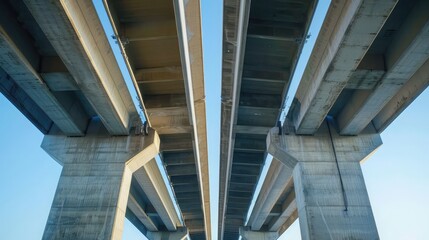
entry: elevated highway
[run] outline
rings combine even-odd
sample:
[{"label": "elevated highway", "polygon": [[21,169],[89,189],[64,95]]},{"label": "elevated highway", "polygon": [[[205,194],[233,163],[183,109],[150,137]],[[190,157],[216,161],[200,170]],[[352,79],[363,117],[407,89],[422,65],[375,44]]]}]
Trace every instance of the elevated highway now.
[{"label": "elevated highway", "polygon": [[[137,92],[139,104],[146,120],[145,124],[141,121],[92,1],[1,1],[0,5],[0,90],[45,136],[41,147],[64,167],[45,230],[43,239],[74,238],[90,238],[117,239],[121,237],[123,223],[125,215],[148,239],[180,239],[187,237],[194,239],[210,239],[210,221],[208,167],[200,13],[199,1],[123,1],[104,1],[105,6],[127,67]],[[159,168],[154,158],[159,156],[164,166]],[[165,170],[167,174],[167,184],[163,179],[162,174]],[[168,194],[171,187],[173,195]]]},{"label": "elevated highway", "polygon": [[[428,15],[429,5],[424,1],[332,1],[295,95],[285,120],[277,126],[294,65],[278,56],[294,47],[280,45],[285,40],[280,27],[275,28],[263,20],[262,16],[279,17],[283,13],[294,10],[296,15],[289,13],[293,20],[310,18],[315,4],[307,15],[297,10],[304,8],[302,1],[275,1],[287,11],[278,6],[275,13],[260,6],[253,0],[248,7],[245,2],[225,1],[224,23],[223,77],[222,81],[223,99],[222,112],[220,192],[219,235],[221,239],[238,239],[239,231],[244,239],[276,239],[299,217],[302,239],[379,238],[359,163],[382,144],[379,134],[428,86]],[[267,41],[252,45],[255,22],[265,23],[257,29],[266,34],[258,38]],[[259,173],[268,153],[273,159],[266,175],[262,178]],[[295,39],[305,39],[308,23],[288,33],[301,32]],[[254,64],[271,73],[248,72],[251,61],[259,61]],[[288,75],[276,76],[272,66],[282,67],[291,71]],[[250,91],[247,84],[249,79],[264,83]],[[228,20],[235,16],[243,24],[235,26]],[[255,194],[256,181],[261,181],[261,191]],[[252,7],[261,11],[265,9],[265,15],[256,15]],[[237,36],[237,44],[230,44],[231,36]],[[255,52],[263,48],[263,54],[254,56]],[[296,62],[297,54],[291,54],[292,62]],[[256,201],[253,208],[248,208],[252,199]],[[232,3],[237,8],[235,12],[230,11]],[[290,26],[284,19],[280,26]],[[281,79],[283,84],[274,85]],[[242,149],[247,149],[244,156]]]}]

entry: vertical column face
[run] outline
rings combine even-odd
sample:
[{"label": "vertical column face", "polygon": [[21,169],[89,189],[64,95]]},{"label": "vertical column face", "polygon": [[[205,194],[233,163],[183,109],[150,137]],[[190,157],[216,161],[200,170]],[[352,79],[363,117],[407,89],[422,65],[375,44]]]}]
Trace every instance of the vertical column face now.
[{"label": "vertical column face", "polygon": [[123,223],[125,217],[126,205],[131,179],[131,173],[126,167],[124,162],[120,163],[65,163],[53,202],[43,237],[45,239],[121,239]]},{"label": "vertical column face", "polygon": [[[329,162],[299,162],[295,168],[293,174],[295,189],[297,206],[301,230],[302,239],[379,239],[376,226],[362,173],[359,162],[339,162],[339,172],[335,161]],[[342,180],[344,189],[344,195],[341,184]]]},{"label": "vertical column face", "polygon": [[[358,136],[339,136],[331,123],[325,122],[313,137],[299,137],[299,144],[307,147],[299,151],[291,151],[297,156],[298,162],[293,171],[293,175],[297,207],[301,230],[302,239],[379,239],[375,222],[360,165],[360,161],[365,158],[381,145],[381,139],[372,126],[369,127]],[[294,145],[289,141],[287,145]]]},{"label": "vertical column face", "polygon": [[292,132],[287,135],[278,135],[278,129],[272,129],[267,138],[268,152],[281,161],[284,165],[294,170],[292,175],[294,183],[295,199],[301,230],[302,239],[316,240],[321,239],[379,239],[375,222],[360,165],[361,161],[366,158],[382,144],[381,138],[371,124],[357,136],[339,136],[334,125],[325,121],[314,135],[297,135]]},{"label": "vertical column face", "polygon": [[123,227],[131,182],[132,173],[155,157],[159,149],[159,139],[157,133],[152,131],[148,136],[134,136],[112,137],[100,134],[88,135],[84,137],[45,136],[41,146],[45,151],[63,165],[62,172],[48,219],[44,234],[43,239],[106,239],[110,240],[122,238]]}]

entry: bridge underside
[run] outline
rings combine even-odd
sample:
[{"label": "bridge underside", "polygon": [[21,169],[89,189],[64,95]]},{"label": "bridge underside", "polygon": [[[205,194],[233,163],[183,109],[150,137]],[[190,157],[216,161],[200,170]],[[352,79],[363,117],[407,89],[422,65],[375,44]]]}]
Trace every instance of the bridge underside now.
[{"label": "bridge underside", "polygon": [[[284,137],[280,136],[279,147],[267,146],[267,133],[278,121],[300,49],[300,43],[305,40],[306,32],[314,10],[314,2],[278,1],[271,3],[254,1],[250,3],[225,1],[223,53],[221,166],[220,173],[219,236],[224,239],[237,239],[239,226],[243,226],[242,233],[249,238],[260,236],[270,239],[284,232],[299,216],[303,239],[322,239],[328,236],[316,231],[319,213],[309,211],[314,206],[302,199],[319,201],[316,196],[320,195],[320,207],[326,200],[341,206],[322,194],[328,192],[342,191],[355,196],[354,188],[327,186],[312,181],[325,175],[332,175],[331,180],[338,177],[335,172],[315,168],[319,159],[314,164],[303,156],[310,152],[324,156],[320,148],[324,143],[320,138],[314,146],[308,143],[330,124],[330,134],[341,135],[341,147],[348,146],[349,152],[361,156],[352,161],[358,162],[368,155],[367,149],[355,152],[352,141],[370,133],[382,132],[428,85],[428,15],[424,13],[429,7],[426,1],[363,1],[332,1],[304,72],[296,94],[283,126]],[[350,232],[340,222],[373,223],[356,232],[355,236],[376,237],[377,233],[370,208],[362,212],[362,219],[345,218],[340,221],[332,219],[332,228],[338,227],[341,236]],[[346,164],[337,171],[345,171],[346,178],[360,186],[359,166],[348,168]],[[274,156],[265,179],[259,179],[262,165],[268,152]],[[369,203],[357,197],[349,200],[366,209]],[[260,193],[255,195],[255,186],[258,180],[263,184]],[[300,153],[293,152],[294,144],[299,144],[304,150]],[[303,136],[288,142],[288,135]],[[254,197],[255,207],[249,211],[249,204]],[[334,210],[323,212],[339,218]],[[359,195],[367,196],[364,187]],[[327,156],[322,160],[329,162],[332,156]],[[339,156],[335,161],[343,161]],[[330,143],[334,147],[339,143]],[[374,143],[373,151],[378,145]]]},{"label": "bridge underside", "polygon": [[[205,121],[204,88],[202,67],[201,30],[199,12],[199,1],[189,1],[182,6],[178,1],[130,1],[108,0],[105,4],[114,27],[117,40],[123,50],[126,62],[136,85],[137,92],[142,101],[142,109],[150,126],[159,133],[161,141],[160,155],[165,167],[184,220],[192,239],[210,239],[210,222],[208,186],[208,165]],[[186,24],[188,28],[183,30],[182,24]],[[189,30],[193,37],[187,36]],[[188,58],[192,59],[192,66],[190,63]]]},{"label": "bridge underside", "polygon": [[[156,239],[156,232],[173,232],[186,224],[192,239],[210,239],[210,212],[203,68],[202,59],[200,10],[199,1],[125,1],[105,0],[104,4],[113,26],[116,39],[136,88],[142,110],[151,129],[155,129],[161,138],[160,155],[164,168],[159,169],[154,158],[132,173],[126,216],[146,235]],[[89,132],[96,130],[102,137],[115,136],[140,135],[144,138],[140,120],[122,75],[92,1],[32,1],[1,1],[0,6],[0,91],[45,135],[79,136],[86,140]],[[162,177],[163,170],[167,172],[169,182],[166,187]],[[174,194],[173,200],[167,193],[171,183]],[[181,211],[178,216],[174,208],[176,200]],[[56,211],[52,210],[53,218]]]},{"label": "bridge underside", "polygon": [[223,51],[221,149],[220,177],[219,220],[219,239],[238,239],[240,226],[244,226],[244,222],[266,155],[266,134],[271,127],[275,126],[282,109],[282,103],[290,82],[291,74],[295,67],[298,56],[305,41],[309,24],[315,7],[315,1],[263,1],[255,0],[250,3],[246,1],[224,1],[224,40]]}]

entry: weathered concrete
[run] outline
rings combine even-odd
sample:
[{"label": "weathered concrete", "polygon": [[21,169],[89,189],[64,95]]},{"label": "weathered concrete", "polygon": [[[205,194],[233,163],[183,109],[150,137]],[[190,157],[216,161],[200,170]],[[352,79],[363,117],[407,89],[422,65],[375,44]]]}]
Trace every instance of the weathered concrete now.
[{"label": "weathered concrete", "polygon": [[103,122],[105,126],[112,135],[127,135],[132,124],[136,120],[138,115],[116,60],[94,6],[91,1],[30,1],[24,0],[25,4],[33,16],[76,82],[80,89]]},{"label": "weathered concrete", "polygon": [[180,240],[187,239],[187,237],[189,233],[187,228],[181,227],[182,228],[178,228],[177,231],[173,232],[148,232],[147,237],[150,240]]},{"label": "weathered concrete", "polygon": [[280,235],[276,232],[262,232],[252,231],[248,228],[241,227],[239,230],[240,236],[241,236],[243,240],[276,240],[279,236]]},{"label": "weathered concrete", "polygon": [[156,156],[159,150],[159,138],[156,132],[151,130],[148,136],[141,135],[118,137],[113,137],[106,135],[88,135],[83,138],[46,135],[42,143],[42,147],[46,152],[63,165],[63,168],[43,237],[43,239],[121,239],[132,174]]},{"label": "weathered concrete", "polygon": [[383,0],[375,1],[371,0],[347,1],[331,1],[331,5],[327,13],[316,42],[294,99],[294,106],[288,114],[294,122],[297,132],[301,134],[313,134],[322,123],[349,80],[353,72],[357,67],[393,9],[398,1],[392,0]]},{"label": "weathered concrete", "polygon": [[170,198],[167,188],[163,182],[163,178],[155,159],[152,159],[141,168],[134,173],[134,177],[135,177],[139,185],[145,193],[147,197],[154,207],[160,218],[166,227],[170,231],[176,231],[178,226],[182,226],[178,216],[175,210],[174,204]]},{"label": "weathered concrete", "polygon": [[[44,110],[44,112],[65,134],[73,136],[79,136],[83,135],[89,118],[83,109],[83,105],[74,99],[68,94],[64,94],[61,98],[57,98],[44,81],[38,70],[41,57],[34,46],[34,43],[28,33],[23,30],[12,9],[4,2],[0,2],[0,66],[12,78],[14,83],[22,89],[26,96],[34,101],[37,106]],[[23,100],[19,105],[26,105],[27,100]]]},{"label": "weathered concrete", "polygon": [[419,0],[414,6],[402,23],[401,27],[393,39],[385,53],[383,60],[386,66],[386,72],[379,81],[376,87],[371,92],[363,91],[356,91],[338,115],[337,118],[341,134],[346,135],[356,135],[370,123],[371,121],[400,90],[403,86],[429,58],[429,45],[427,44],[429,40],[429,16],[427,13],[429,10],[429,2],[424,0]]},{"label": "weathered concrete", "polygon": [[277,159],[273,159],[268,171],[260,192],[256,201],[248,221],[247,226],[250,226],[251,230],[256,231],[260,230],[278,199],[288,186],[288,184],[284,184],[292,177],[292,169],[283,164],[279,161]]},{"label": "weathered concrete", "polygon": [[273,128],[270,132],[268,138],[268,152],[281,161],[288,167],[293,168],[293,177],[296,201],[287,201],[291,204],[296,204],[301,228],[302,239],[379,239],[360,165],[360,161],[364,159],[382,144],[381,138],[372,125],[368,127],[358,136],[338,136],[335,126],[325,121],[313,136],[299,136],[292,133],[288,135],[278,135],[278,128]]},{"label": "weathered concrete", "polygon": [[[207,240],[211,240],[210,199],[209,183],[208,160],[206,122],[205,95],[204,88],[204,81],[202,51],[202,35],[200,11],[200,1],[196,0],[190,0],[185,3],[180,1],[175,2],[175,8],[176,24],[178,29],[179,43],[179,48],[181,53],[182,69],[184,73],[185,86],[188,109],[188,113],[190,117],[190,123],[193,127],[196,170],[199,181],[199,188],[202,201],[202,208],[204,216],[205,236]],[[190,228],[191,233],[194,232]]]}]

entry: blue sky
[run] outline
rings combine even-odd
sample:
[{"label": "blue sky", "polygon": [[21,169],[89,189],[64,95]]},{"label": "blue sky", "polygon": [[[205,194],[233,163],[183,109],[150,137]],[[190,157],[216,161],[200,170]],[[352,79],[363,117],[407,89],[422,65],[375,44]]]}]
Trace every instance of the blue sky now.
[{"label": "blue sky", "polygon": [[[429,145],[429,92],[427,89],[382,135],[384,144],[362,167],[379,232],[381,239],[427,239],[429,232],[427,225],[427,217],[429,213],[429,160],[427,149]],[[21,113],[0,94],[0,213],[0,239],[41,239],[62,167],[47,155],[40,147],[43,136]],[[208,133],[211,191],[212,225],[213,239],[217,239],[218,174],[219,160],[220,109],[222,18],[222,0],[202,0],[203,34],[207,112],[207,129]],[[124,239],[145,239],[130,223],[126,222],[124,234]],[[280,239],[300,239],[298,220]],[[308,43],[316,38],[314,32]],[[327,1],[319,1],[326,7]],[[320,17],[316,17],[321,24]]]}]

